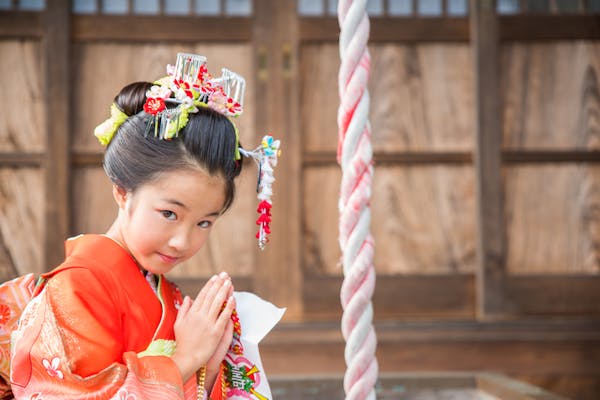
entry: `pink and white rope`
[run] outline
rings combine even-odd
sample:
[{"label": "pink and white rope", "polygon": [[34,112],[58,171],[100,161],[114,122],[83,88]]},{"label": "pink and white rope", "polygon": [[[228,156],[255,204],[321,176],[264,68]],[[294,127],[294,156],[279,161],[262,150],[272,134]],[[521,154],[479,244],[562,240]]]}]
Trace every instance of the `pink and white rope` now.
[{"label": "pink and white rope", "polygon": [[340,0],[338,4],[338,19],[341,30],[339,39],[341,64],[338,78],[340,102],[338,113],[339,140],[338,145],[338,161],[342,168],[342,179],[339,203],[340,215],[339,226],[344,278],[341,290],[341,301],[344,311],[342,319],[342,332],[346,341],[345,358],[347,369],[344,379],[345,399],[375,399],[375,385],[378,373],[378,365],[375,357],[376,337],[372,323],[373,313],[371,300],[375,286],[375,274],[373,262],[374,241],[370,233],[370,202],[373,171],[372,161],[371,130],[368,118],[370,100],[367,86],[370,68],[370,57],[367,47],[369,35],[369,20],[366,10],[367,0]]}]

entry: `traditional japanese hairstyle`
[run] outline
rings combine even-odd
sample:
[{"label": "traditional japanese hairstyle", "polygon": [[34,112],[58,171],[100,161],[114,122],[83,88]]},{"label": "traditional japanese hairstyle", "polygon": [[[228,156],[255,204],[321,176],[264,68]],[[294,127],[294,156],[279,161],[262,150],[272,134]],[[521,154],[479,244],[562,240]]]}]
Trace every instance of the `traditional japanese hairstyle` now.
[{"label": "traditional japanese hairstyle", "polygon": [[104,169],[113,183],[126,190],[133,191],[142,184],[155,178],[162,172],[199,164],[211,174],[222,175],[226,181],[226,197],[223,213],[232,205],[235,189],[234,180],[241,172],[241,155],[254,159],[259,168],[257,191],[260,202],[257,210],[259,217],[256,223],[260,226],[256,235],[261,250],[265,247],[270,231],[273,173],[279,154],[279,142],[267,134],[258,147],[249,151],[241,148],[238,130],[232,119],[241,114],[246,81],[239,75],[224,68],[220,77],[214,78],[208,72],[205,56],[178,52],[176,66],[167,66],[167,76],[153,83],[137,82],[124,87],[116,97],[110,109],[111,117],[97,127],[94,133],[102,145],[107,146],[104,158]]}]

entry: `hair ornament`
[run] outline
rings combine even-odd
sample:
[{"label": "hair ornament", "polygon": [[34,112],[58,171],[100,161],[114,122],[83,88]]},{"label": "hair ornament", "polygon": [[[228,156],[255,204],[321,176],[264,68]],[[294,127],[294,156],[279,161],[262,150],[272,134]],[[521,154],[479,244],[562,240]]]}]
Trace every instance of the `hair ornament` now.
[{"label": "hair ornament", "polygon": [[[234,72],[227,69],[222,69],[222,76],[214,78],[208,71],[205,57],[200,55],[185,53],[178,53],[175,66],[167,65],[167,76],[157,81],[146,94],[146,101],[144,105],[144,111],[154,117],[154,136],[167,140],[176,137],[181,129],[187,125],[189,113],[196,113],[199,107],[208,107],[228,117],[238,117],[242,112],[243,97],[245,93],[245,79]],[[175,107],[168,107],[168,103],[176,105]],[[236,159],[240,158],[236,151]]]},{"label": "hair ornament", "polygon": [[260,249],[263,250],[268,242],[271,231],[270,227],[272,202],[272,185],[275,180],[273,172],[273,168],[277,165],[278,158],[280,155],[280,140],[274,140],[272,136],[267,135],[262,138],[261,145],[254,150],[248,151],[240,148],[240,153],[246,157],[253,158],[259,167],[257,189],[259,203],[257,210],[259,216],[256,223],[259,227],[256,236]]},{"label": "hair ornament", "polygon": [[128,115],[119,109],[116,104],[113,103],[110,108],[111,117],[106,120],[95,128],[94,134],[98,139],[103,146],[107,146],[109,144],[120,125],[128,118]]}]

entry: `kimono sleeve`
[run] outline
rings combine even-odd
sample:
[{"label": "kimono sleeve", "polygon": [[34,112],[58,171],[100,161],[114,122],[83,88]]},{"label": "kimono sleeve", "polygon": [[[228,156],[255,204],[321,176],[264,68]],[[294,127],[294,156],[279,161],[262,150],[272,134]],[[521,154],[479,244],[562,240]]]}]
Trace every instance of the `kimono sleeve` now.
[{"label": "kimono sleeve", "polygon": [[19,328],[13,334],[11,373],[11,384],[16,399],[113,399],[126,400],[149,399],[184,399],[182,378],[176,364],[167,356],[148,356],[140,357],[134,352],[123,352],[119,311],[103,286],[90,271],[82,268],[75,268],[53,276],[40,294],[29,303],[23,314]]}]

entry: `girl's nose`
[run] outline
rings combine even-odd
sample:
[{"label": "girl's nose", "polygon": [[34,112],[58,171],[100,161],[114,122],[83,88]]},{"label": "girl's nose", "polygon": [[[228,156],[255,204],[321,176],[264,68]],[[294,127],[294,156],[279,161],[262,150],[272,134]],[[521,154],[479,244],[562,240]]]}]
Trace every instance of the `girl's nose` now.
[{"label": "girl's nose", "polygon": [[180,253],[185,252],[189,247],[190,240],[189,233],[184,230],[180,230],[170,237],[169,242],[169,246],[171,247]]}]

